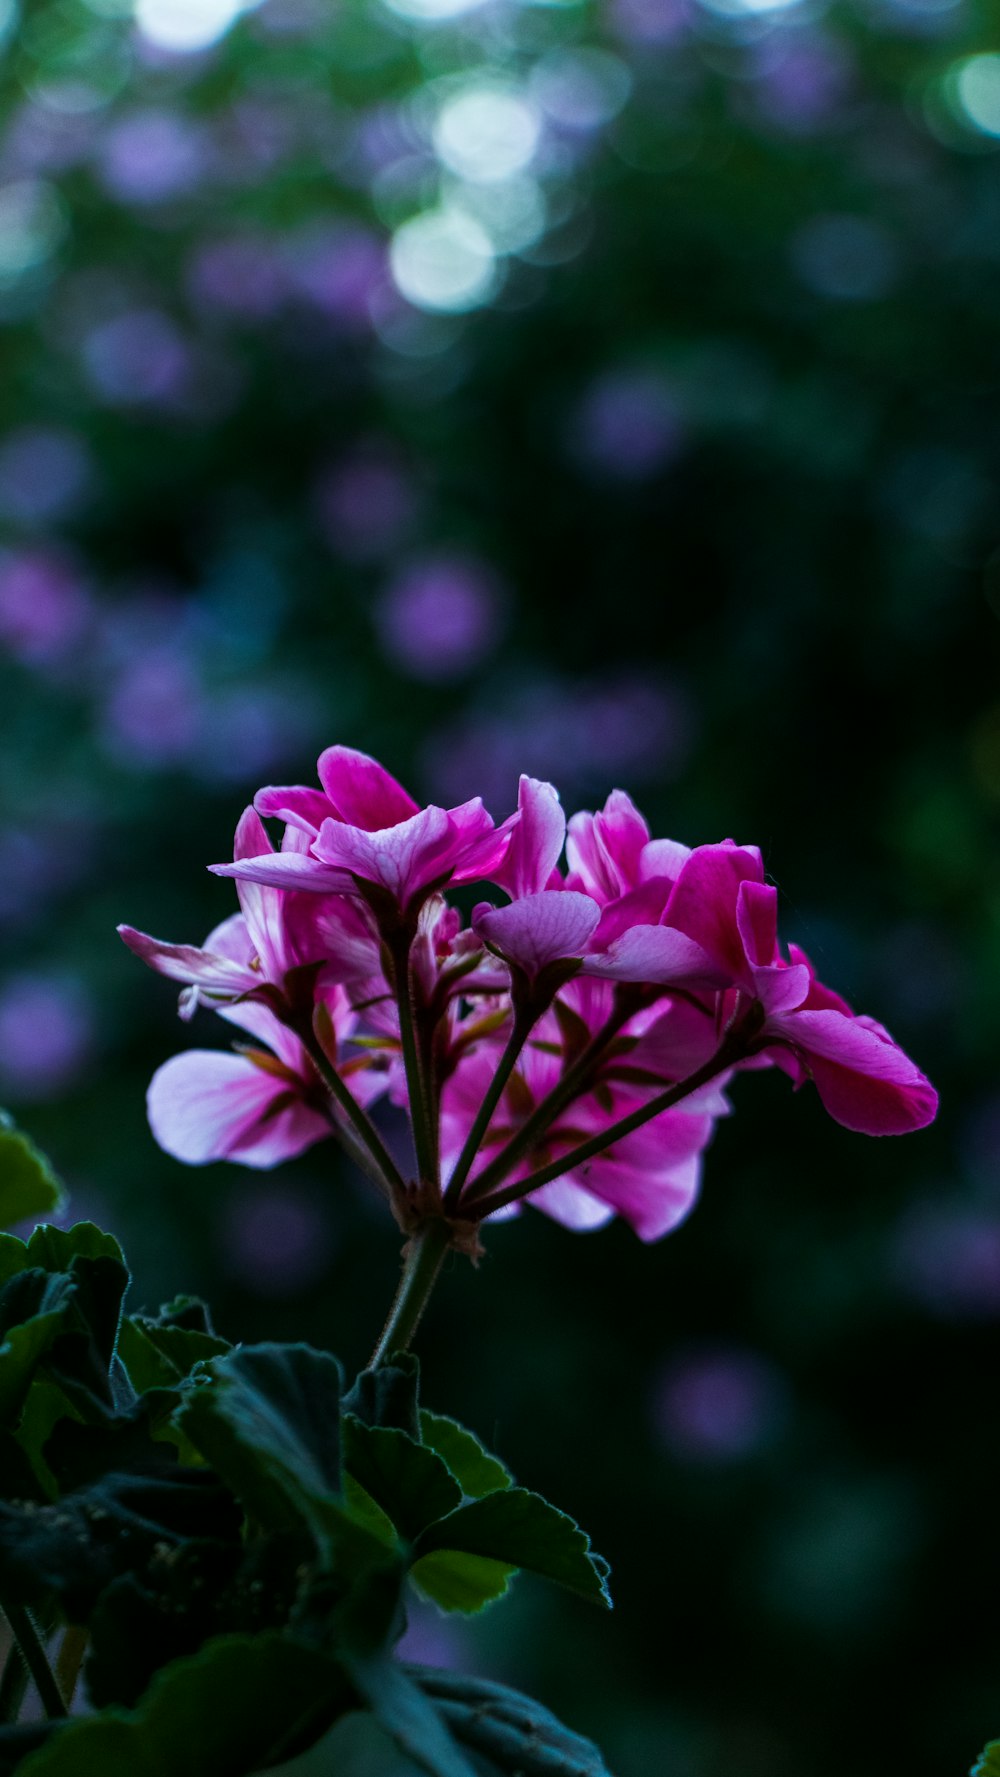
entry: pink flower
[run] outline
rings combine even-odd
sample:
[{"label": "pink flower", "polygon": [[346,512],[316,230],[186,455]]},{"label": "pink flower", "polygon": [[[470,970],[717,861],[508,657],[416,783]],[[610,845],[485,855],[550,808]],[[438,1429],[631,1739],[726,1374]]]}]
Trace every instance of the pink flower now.
[{"label": "pink flower", "polygon": [[380,764],[354,749],[332,746],[321,755],[318,767],[322,791],[300,786],[264,789],[255,799],[258,812],[279,817],[308,835],[308,851],[283,851],[210,867],[214,873],[282,888],[355,895],[374,900],[381,893],[397,910],[410,915],[428,894],[448,883],[458,884],[489,877],[501,863],[509,843],[510,827],[498,830],[478,797],[449,811],[432,805],[422,809]]},{"label": "pink flower", "polygon": [[[125,943],[151,968],[191,990],[181,997],[181,1015],[190,1019],[197,1005],[251,995],[261,998],[270,987],[285,995],[292,971],[322,963],[325,981],[349,981],[373,976],[379,967],[379,941],[363,909],[342,899],[284,892],[256,881],[236,880],[241,909],[214,929],[202,947],[169,944],[122,924],[117,930]],[[272,853],[266,831],[253,808],[246,809],[234,837],[235,860]],[[303,834],[294,827],[287,829],[282,857],[302,856]]]},{"label": "pink flower", "polygon": [[[577,1231],[601,1226],[618,1213],[646,1241],[656,1240],[676,1226],[694,1204],[700,1179],[701,1155],[711,1136],[715,1119],[730,1109],[718,1082],[712,1084],[677,1108],[660,1114],[595,1158],[534,1191],[526,1201]],[[706,1057],[699,1045],[703,1020],[682,1006],[648,1023],[649,1014],[631,1023],[589,1090],[574,1099],[527,1154],[512,1167],[507,1182],[528,1178],[534,1170],[606,1130],[668,1083],[690,1070],[691,1056]],[[558,1082],[564,1066],[562,1024],[556,1008],[538,1023],[502,1098],[470,1177],[470,1185]],[[442,1108],[442,1157],[446,1174],[453,1168],[497,1065],[498,1039],[489,1036],[466,1054],[445,1086]],[[568,986],[560,1002],[568,1014],[592,1033],[605,1021],[612,1000],[609,987],[580,979]]]},{"label": "pink flower", "polygon": [[781,956],[777,935],[777,891],[765,882],[758,852],[726,842],[720,846],[699,848],[683,867],[663,917],[686,930],[729,975],[734,988],[756,1004],[763,1016],[760,1035],[753,1047],[779,1063],[799,1085],[811,1077],[829,1114],[849,1129],[875,1135],[904,1133],[928,1125],[937,1113],[936,1090],[880,1024],[853,1013],[847,1003],[819,982],[805,954],[792,946],[791,961]]},{"label": "pink flower", "polygon": [[171,1058],[153,1076],[146,1099],[150,1126],[158,1145],[173,1157],[195,1166],[218,1160],[233,1160],[254,1168],[270,1168],[334,1133],[329,1118],[315,1107],[317,1077],[299,1041],[264,1006],[249,1006],[230,1008],[223,1014],[269,1044],[268,1050],[253,1047],[243,1053],[191,1050]]}]

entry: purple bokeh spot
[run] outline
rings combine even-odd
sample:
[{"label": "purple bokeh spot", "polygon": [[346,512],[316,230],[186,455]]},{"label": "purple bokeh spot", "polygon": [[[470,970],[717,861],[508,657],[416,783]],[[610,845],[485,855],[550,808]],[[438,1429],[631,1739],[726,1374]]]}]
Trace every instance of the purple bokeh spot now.
[{"label": "purple bokeh spot", "polygon": [[374,232],[356,225],[345,225],[320,235],[310,234],[291,244],[288,261],[290,274],[299,295],[334,321],[351,329],[369,326],[372,298],[386,278],[386,245]]},{"label": "purple bokeh spot", "polygon": [[261,1296],[280,1298],[290,1296],[319,1282],[329,1267],[335,1245],[331,1219],[322,1203],[286,1180],[281,1185],[266,1183],[242,1185],[225,1208],[223,1233],[223,1259],[228,1271],[248,1289]]},{"label": "purple bokeh spot", "polygon": [[775,38],[778,54],[762,65],[755,87],[756,106],[767,118],[793,134],[807,134],[840,114],[851,85],[851,64],[842,47],[830,41],[797,42]]},{"label": "purple bokeh spot", "polygon": [[493,651],[500,637],[503,601],[488,571],[464,558],[439,555],[411,565],[386,589],[376,607],[376,624],[384,652],[403,671],[420,680],[436,683],[453,681],[475,668]]},{"label": "purple bokeh spot", "polygon": [[244,236],[206,243],[195,256],[189,271],[188,284],[194,298],[205,306],[250,319],[264,319],[278,311],[287,294],[287,280],[280,255],[274,243],[264,238]]},{"label": "purple bokeh spot", "polygon": [[750,1456],[770,1446],[785,1428],[790,1412],[789,1390],[784,1377],[768,1360],[746,1348],[701,1351],[669,1362],[655,1384],[652,1407],[654,1423],[660,1438],[674,1454],[695,1461],[723,1463]]},{"label": "purple bokeh spot", "polygon": [[92,329],[84,343],[84,360],[91,385],[110,405],[121,406],[167,403],[181,395],[191,373],[191,354],[178,329],[166,315],[157,310],[147,309],[126,312]]},{"label": "purple bokeh spot", "polygon": [[16,1099],[41,1100],[54,1097],[78,1081],[93,1055],[95,1044],[95,1021],[90,998],[81,981],[73,975],[23,973],[9,978],[0,989],[0,1090]]},{"label": "purple bokeh spot", "polygon": [[203,174],[207,157],[201,132],[176,114],[167,111],[149,110],[135,113],[111,126],[104,135],[99,169],[102,182],[111,195],[123,201],[142,205],[162,203],[194,189]]},{"label": "purple bokeh spot", "polygon": [[668,44],[675,41],[688,26],[691,16],[690,0],[613,0],[611,14],[613,25],[622,38],[635,43],[649,45]]},{"label": "purple bokeh spot", "polygon": [[318,518],[331,545],[340,553],[353,560],[372,559],[395,550],[411,528],[416,515],[417,498],[413,483],[402,467],[387,454],[376,450],[362,450],[355,456],[331,468],[321,480],[315,493]]},{"label": "purple bokeh spot", "polygon": [[198,777],[210,783],[244,783],[250,778],[267,774],[284,761],[294,759],[314,714],[308,698],[249,684],[229,687],[205,697],[200,706],[200,718],[190,751],[189,766]]},{"label": "purple bokeh spot", "polygon": [[56,555],[39,551],[0,555],[0,643],[16,658],[30,665],[41,665],[60,658],[78,642],[87,625],[91,609],[90,598],[70,564]]},{"label": "purple bokeh spot", "polygon": [[102,738],[109,753],[133,769],[182,763],[190,752],[199,734],[202,713],[201,690],[191,659],[182,651],[163,646],[138,653],[121,671],[102,712]]},{"label": "purple bokeh spot", "polygon": [[1000,1317],[1000,1215],[972,1207],[928,1203],[913,1207],[903,1218],[896,1231],[890,1254],[890,1265],[903,1291],[938,1317],[950,1320],[994,1320]]},{"label": "purple bokeh spot", "polygon": [[566,794],[605,792],[608,780],[655,778],[661,781],[678,774],[689,757],[695,730],[694,711],[685,690],[635,672],[609,673],[602,681],[568,685],[546,682],[498,696],[504,715],[476,715],[440,730],[428,743],[423,756],[432,794],[448,806],[480,793],[494,810],[509,810],[514,800],[520,772],[559,782]]},{"label": "purple bokeh spot", "polygon": [[91,461],[82,442],[69,432],[41,427],[26,427],[8,435],[0,448],[0,515],[30,525],[44,524],[69,517],[79,509],[88,494],[92,480]]},{"label": "purple bokeh spot", "polygon": [[637,372],[609,374],[599,379],[584,396],[575,416],[571,436],[574,451],[592,468],[621,481],[643,480],[655,474],[678,455],[684,438],[675,405],[661,382],[652,376]]}]

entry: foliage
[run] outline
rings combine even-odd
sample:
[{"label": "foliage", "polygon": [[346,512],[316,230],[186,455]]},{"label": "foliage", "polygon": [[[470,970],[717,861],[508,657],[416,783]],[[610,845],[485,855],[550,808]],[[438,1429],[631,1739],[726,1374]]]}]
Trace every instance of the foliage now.
[{"label": "foliage", "polygon": [[228,1346],[215,1337],[202,1306],[185,1298],[152,1317],[123,1311],[128,1275],[117,1243],[87,1222],[64,1230],[40,1226],[26,1242],[0,1236],[0,1392],[4,1459],[0,1471],[0,1602],[16,1632],[34,1623],[43,1641],[87,1639],[83,1680],[90,1711],[70,1722],[52,1718],[44,1732],[16,1724],[18,1651],[1,1686],[8,1720],[0,1729],[0,1770],[30,1777],[65,1777],[98,1767],[112,1777],[165,1777],[182,1765],[195,1777],[235,1777],[269,1766],[361,1777],[367,1752],[337,1734],[362,1712],[411,1768],[432,1777],[486,1777],[519,1771],[538,1777],[603,1777],[599,1755],[541,1708],[498,1687],[402,1667],[391,1652],[405,1626],[409,1578],[444,1609],[479,1610],[503,1592],[516,1569],[527,1568],[607,1605],[606,1568],[572,1520],[511,1480],[508,1470],[457,1422],[419,1409],[417,1361],[406,1357],[360,1376],[346,1395],[336,1359],[305,1344]]}]

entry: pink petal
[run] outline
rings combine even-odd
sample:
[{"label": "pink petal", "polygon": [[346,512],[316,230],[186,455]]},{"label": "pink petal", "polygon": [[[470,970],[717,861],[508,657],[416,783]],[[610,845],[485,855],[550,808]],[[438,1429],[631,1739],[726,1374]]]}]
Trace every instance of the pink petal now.
[{"label": "pink petal", "polygon": [[404,906],[417,891],[447,871],[455,840],[448,813],[432,805],[391,827],[369,831],[330,820],[324,822],[314,848],[323,865],[343,872],[343,879],[354,890],[353,876],[383,886]]},{"label": "pink petal", "polygon": [[[261,961],[266,980],[280,984],[289,965],[283,915],[284,896],[279,889],[248,880],[237,880],[237,890],[241,907],[253,945]],[[272,850],[268,836],[260,818],[253,808],[247,808],[239,821],[234,840],[234,857],[237,861],[269,854]]]},{"label": "pink petal", "polygon": [[497,828],[479,797],[447,811],[453,838],[451,880],[456,884],[495,879],[496,870],[502,866],[512,839],[512,826]]},{"label": "pink petal", "polygon": [[186,1164],[199,1165],[215,1160],[232,1159],[256,1168],[266,1168],[292,1157],[331,1132],[325,1120],[298,1100],[289,1100],[289,1088],[278,1078],[257,1067],[246,1057],[211,1051],[190,1051],[172,1058],[154,1074],[147,1097],[150,1126],[160,1147]]},{"label": "pink petal", "polygon": [[933,1086],[881,1027],[868,1020],[852,1017],[835,1010],[802,1010],[769,1018],[767,1031],[788,1041],[806,1062],[827,1111],[846,1128],[874,1135],[899,1134],[924,1127],[935,1118],[939,1099]]},{"label": "pink petal", "polygon": [[736,919],[738,932],[747,958],[751,965],[767,967],[775,963],[778,957],[777,932],[777,890],[769,884],[745,879],[739,885],[736,904]]},{"label": "pink petal", "polygon": [[331,816],[330,800],[320,791],[307,786],[268,786],[257,792],[254,805],[260,815],[284,820],[292,826],[314,836],[323,821]]},{"label": "pink petal", "polygon": [[322,753],[318,762],[318,775],[331,804],[336,818],[351,826],[371,831],[392,827],[408,820],[418,812],[418,805],[382,765],[364,753],[345,746],[332,746]]},{"label": "pink petal", "polygon": [[603,951],[613,942],[636,926],[659,926],[669,893],[669,885],[661,880],[651,880],[611,901],[604,908],[600,923],[595,933],[593,947],[594,951]]},{"label": "pink petal", "polygon": [[614,1217],[615,1210],[568,1177],[555,1180],[535,1192],[524,1201],[573,1231],[588,1232],[604,1226]]},{"label": "pink petal", "polygon": [[494,879],[515,898],[545,890],[558,863],[565,838],[566,822],[557,792],[551,784],[523,775],[519,782],[518,812],[502,866]]},{"label": "pink petal", "polygon": [[591,897],[576,892],[550,890],[526,896],[501,909],[483,910],[482,906],[474,911],[473,924],[476,931],[508,960],[516,964],[532,979],[551,962],[581,956],[600,917],[600,908]]},{"label": "pink petal", "polygon": [[743,880],[762,882],[763,872],[759,853],[755,848],[738,846],[731,840],[721,844],[698,847],[684,865],[671,894],[664,917],[666,921],[699,943],[732,982],[747,981],[747,964],[736,920],[737,898]]},{"label": "pink petal", "polygon": [[126,925],[120,925],[117,929],[125,944],[149,966],[169,979],[188,985],[194,985],[210,990],[232,994],[245,992],[260,985],[261,977],[247,965],[193,946],[171,944],[159,941]]},{"label": "pink petal", "polygon": [[245,859],[233,863],[208,866],[209,872],[218,876],[268,885],[283,889],[304,890],[315,893],[355,893],[357,887],[348,871],[295,852],[281,852]]},{"label": "pink petal", "polygon": [[670,1170],[655,1174],[610,1161],[599,1167],[596,1161],[586,1176],[587,1186],[627,1222],[644,1243],[661,1239],[681,1223],[691,1211],[697,1198],[701,1173],[701,1154],[695,1153]]},{"label": "pink petal", "polygon": [[640,858],[639,875],[642,882],[659,878],[674,882],[685,864],[692,854],[691,848],[672,839],[652,840],[644,849]]},{"label": "pink petal", "polygon": [[603,902],[616,898],[635,886],[638,881],[640,857],[649,840],[649,828],[625,791],[614,790],[607,799],[603,810],[593,814],[583,812],[573,816],[569,824],[568,859],[570,871],[585,890]]},{"label": "pink petal", "polygon": [[634,926],[608,946],[604,953],[592,952],[585,956],[583,965],[585,973],[605,979],[661,985],[723,986],[728,978],[701,946],[680,932],[666,926]]}]

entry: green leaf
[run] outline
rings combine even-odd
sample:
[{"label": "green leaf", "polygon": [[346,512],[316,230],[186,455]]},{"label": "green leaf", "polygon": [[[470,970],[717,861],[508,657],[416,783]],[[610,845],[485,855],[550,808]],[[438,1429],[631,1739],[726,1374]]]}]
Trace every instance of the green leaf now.
[{"label": "green leaf", "polygon": [[65,1271],[70,1269],[74,1259],[111,1259],[127,1270],[123,1253],[116,1238],[89,1222],[80,1222],[67,1229],[44,1225],[35,1230],[25,1245],[28,1264],[40,1266],[51,1271]]},{"label": "green leaf", "polygon": [[442,1457],[467,1497],[477,1498],[511,1487],[513,1480],[511,1474],[500,1460],[486,1451],[474,1434],[453,1419],[421,1409],[420,1426],[423,1442]]},{"label": "green leaf", "polygon": [[406,1669],[433,1703],[455,1739],[481,1757],[491,1761],[490,1767],[517,1777],[611,1777],[596,1745],[566,1728],[549,1710],[525,1695],[490,1681],[436,1669],[410,1667]]},{"label": "green leaf", "polygon": [[66,1310],[76,1291],[75,1281],[66,1274],[53,1275],[40,1268],[23,1269],[9,1277],[0,1289],[0,1329],[4,1336],[0,1351],[0,1421],[10,1426],[18,1416],[34,1372],[62,1329]]},{"label": "green leaf", "polygon": [[430,1777],[477,1777],[476,1771],[459,1748],[434,1706],[399,1664],[384,1654],[365,1660],[348,1660],[344,1663],[356,1689],[380,1725],[399,1749]]},{"label": "green leaf", "polygon": [[467,1503],[422,1533],[414,1548],[417,1559],[438,1550],[455,1550],[496,1560],[540,1574],[610,1608],[611,1601],[606,1582],[609,1570],[603,1558],[591,1552],[589,1538],[572,1519],[535,1493],[516,1487]]},{"label": "green leaf", "polygon": [[209,1639],[226,1634],[255,1634],[286,1627],[301,1584],[295,1550],[283,1536],[271,1536],[227,1544],[201,1539],[157,1548],[141,1572],[123,1572],[104,1589],[89,1619],[89,1650],[85,1671],[88,1699],[97,1708],[115,1705],[134,1708],[160,1669],[197,1651]]},{"label": "green leaf", "polygon": [[344,1410],[353,1414],[367,1425],[394,1428],[408,1433],[416,1442],[420,1441],[418,1398],[419,1382],[419,1361],[413,1353],[397,1353],[387,1364],[360,1372],[344,1399]]},{"label": "green leaf", "polygon": [[404,1539],[411,1542],[428,1526],[454,1510],[461,1503],[462,1491],[443,1460],[431,1449],[413,1440],[406,1432],[386,1427],[366,1425],[350,1413],[343,1420],[344,1463],[352,1476],[390,1519]]},{"label": "green leaf", "polygon": [[995,1740],[987,1745],[970,1773],[970,1777],[1000,1777],[1000,1740]]},{"label": "green leaf", "polygon": [[109,1711],[65,1725],[18,1767],[18,1777],[83,1777],[84,1773],[100,1773],[100,1777],[243,1777],[299,1750],[349,1704],[351,1694],[339,1669],[323,1653],[274,1632],[257,1637],[235,1636],[212,1640],[196,1655],[174,1663],[157,1677],[136,1711]]},{"label": "green leaf", "polygon": [[17,1222],[34,1218],[61,1208],[65,1201],[64,1189],[45,1158],[25,1134],[15,1129],[7,1114],[0,1113],[0,1227],[6,1228]]},{"label": "green leaf", "polygon": [[485,1557],[446,1550],[422,1556],[411,1570],[410,1577],[420,1591],[445,1611],[458,1611],[468,1615],[476,1614],[507,1593],[511,1579],[517,1571],[517,1567]]},{"label": "green leaf", "polygon": [[397,1571],[398,1558],[360,1517],[353,1517],[341,1493],[339,1392],[340,1368],[334,1357],[304,1345],[265,1344],[238,1348],[206,1365],[201,1379],[196,1371],[173,1422],[226,1482],[253,1518],[266,1530],[306,1531],[327,1573],[336,1568],[341,1591],[367,1571]]},{"label": "green leaf", "polygon": [[0,1595],[30,1607],[52,1593],[59,1599],[71,1621],[85,1622],[103,1589],[121,1572],[144,1566],[154,1554],[165,1554],[191,1538],[226,1541],[238,1548],[242,1520],[231,1498],[213,1475],[164,1459],[145,1473],[111,1473],[90,1485],[66,1494],[54,1504],[0,1502]]},{"label": "green leaf", "polygon": [[232,1348],[226,1340],[177,1324],[164,1323],[134,1315],[123,1320],[119,1334],[118,1351],[134,1388],[140,1395],[153,1387],[174,1387],[188,1376],[196,1364],[224,1355]]}]

